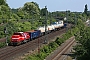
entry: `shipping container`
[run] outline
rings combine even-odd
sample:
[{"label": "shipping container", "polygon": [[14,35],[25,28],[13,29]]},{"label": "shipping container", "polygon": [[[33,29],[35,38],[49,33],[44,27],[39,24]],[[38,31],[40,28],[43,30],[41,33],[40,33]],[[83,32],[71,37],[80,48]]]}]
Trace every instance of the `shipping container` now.
[{"label": "shipping container", "polygon": [[30,36],[30,40],[34,39],[40,36],[41,35],[41,31],[39,30],[33,30],[29,31],[26,32],[28,32]]}]

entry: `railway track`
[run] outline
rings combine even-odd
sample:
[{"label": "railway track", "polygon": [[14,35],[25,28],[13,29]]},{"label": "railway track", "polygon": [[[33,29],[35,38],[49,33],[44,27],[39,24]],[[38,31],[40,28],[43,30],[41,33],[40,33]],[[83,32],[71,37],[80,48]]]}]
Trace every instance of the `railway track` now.
[{"label": "railway track", "polygon": [[[18,46],[8,46],[4,48],[0,48],[0,60],[13,60],[19,56],[22,56],[23,54],[28,52],[29,51],[34,51],[37,47],[38,49],[38,44],[40,47],[43,43],[45,39],[45,36],[42,36],[42,37],[35,39],[34,40],[22,45]],[[48,41],[55,38],[55,36],[61,35],[62,34],[66,32],[66,28],[60,30],[59,31],[53,32],[49,34],[47,34],[48,38]],[[39,40],[39,44],[38,42]],[[70,26],[69,25],[69,27],[70,27]]]},{"label": "railway track", "polygon": [[[68,54],[68,52],[72,47],[75,43],[75,40],[73,36],[72,38],[71,38],[62,45],[64,46],[61,46],[56,50],[52,53],[54,54],[52,54],[47,57],[46,56],[46,60],[65,60],[65,58]],[[66,58],[66,60],[67,60],[67,59]]]}]

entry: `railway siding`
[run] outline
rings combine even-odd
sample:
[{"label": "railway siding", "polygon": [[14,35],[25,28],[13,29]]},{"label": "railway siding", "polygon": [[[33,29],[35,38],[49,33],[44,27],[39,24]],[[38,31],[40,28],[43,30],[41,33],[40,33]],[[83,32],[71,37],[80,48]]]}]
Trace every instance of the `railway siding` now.
[{"label": "railway siding", "polygon": [[68,52],[66,52],[67,50],[70,51],[68,49],[72,47],[74,43],[75,46],[75,37],[74,36],[65,41],[65,43],[64,43],[55,50],[53,51],[55,52],[53,52],[48,56],[44,59],[47,60],[63,60],[65,57],[65,53],[67,56]]}]

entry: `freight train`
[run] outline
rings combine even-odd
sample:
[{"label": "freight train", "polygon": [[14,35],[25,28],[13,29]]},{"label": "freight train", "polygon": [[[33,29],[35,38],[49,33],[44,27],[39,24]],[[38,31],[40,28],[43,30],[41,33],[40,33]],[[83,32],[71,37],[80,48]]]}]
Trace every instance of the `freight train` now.
[{"label": "freight train", "polygon": [[[24,32],[15,32],[11,37],[10,44],[13,45],[19,45],[23,43],[25,43],[39,37],[43,35],[45,35],[45,26],[41,27],[37,27],[39,28],[36,30],[32,30]],[[46,32],[49,33],[53,31],[55,31],[61,28],[63,28],[67,26],[67,24],[62,21],[57,21],[59,22],[54,22],[53,24],[49,25],[46,26]]]}]

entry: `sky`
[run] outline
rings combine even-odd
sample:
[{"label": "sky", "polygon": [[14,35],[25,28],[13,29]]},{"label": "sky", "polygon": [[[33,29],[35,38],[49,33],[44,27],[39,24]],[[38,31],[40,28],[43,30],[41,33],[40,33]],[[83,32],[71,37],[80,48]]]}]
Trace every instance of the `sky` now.
[{"label": "sky", "polygon": [[40,9],[45,8],[43,7],[47,6],[48,11],[52,12],[57,11],[64,11],[69,10],[73,12],[83,12],[86,4],[87,4],[89,12],[90,10],[90,0],[7,0],[7,2],[11,9],[12,8],[16,8],[23,7],[23,5],[27,2],[32,2],[32,1],[37,3],[38,4],[39,4]]}]

